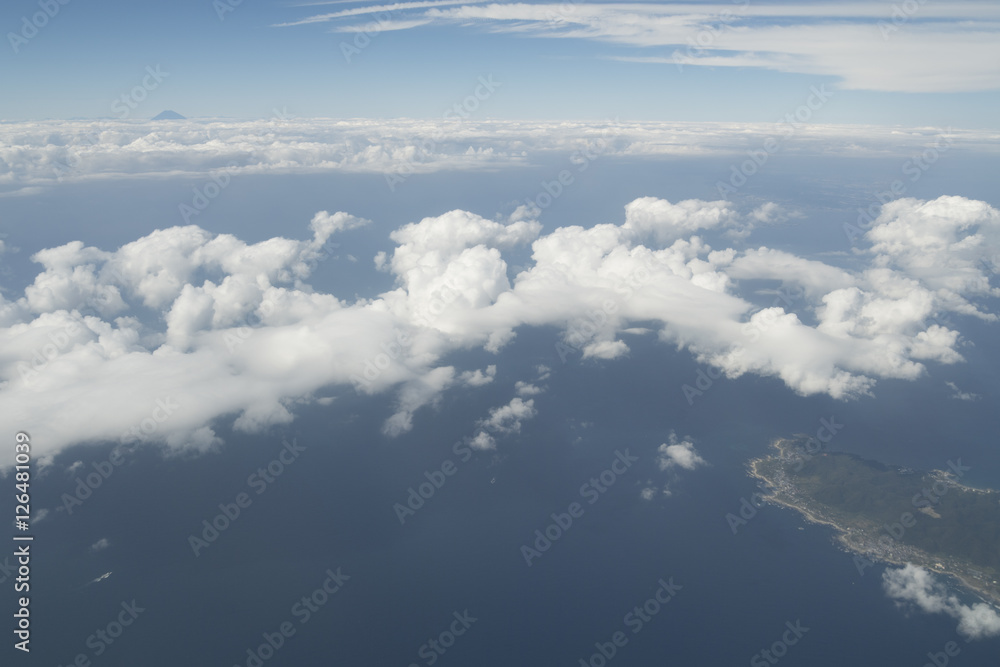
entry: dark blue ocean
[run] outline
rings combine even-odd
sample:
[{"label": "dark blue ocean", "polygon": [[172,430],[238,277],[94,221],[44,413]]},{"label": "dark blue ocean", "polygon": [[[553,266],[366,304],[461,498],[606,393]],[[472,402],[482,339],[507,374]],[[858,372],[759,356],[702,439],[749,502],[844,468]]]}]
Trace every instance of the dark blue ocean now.
[{"label": "dark blue ocean", "polygon": [[[60,500],[76,486],[69,465],[82,460],[84,473],[109,456],[111,444],[80,446],[63,453],[33,487],[35,507],[51,511],[34,529],[31,665],[69,665],[81,654],[93,665],[150,667],[255,665],[462,666],[719,666],[765,664],[823,666],[920,666],[952,640],[960,645],[955,665],[995,665],[1000,639],[964,642],[950,617],[899,608],[882,591],[880,565],[859,573],[851,556],[835,547],[829,528],[807,524],[792,511],[766,506],[733,533],[726,518],[757,490],[744,467],[776,437],[817,430],[824,418],[844,425],[828,447],[915,469],[940,468],[961,457],[970,484],[1000,487],[999,420],[990,397],[1000,394],[996,327],[964,321],[966,365],[931,368],[920,382],[880,381],[875,396],[850,402],[795,395],[776,379],[717,379],[690,403],[681,388],[695,383],[701,368],[688,354],[647,336],[630,336],[630,357],[608,362],[558,357],[555,329],[522,330],[500,356],[468,350],[444,361],[464,370],[497,363],[496,381],[475,391],[447,392],[439,405],[417,412],[414,431],[392,440],[380,434],[383,421],[394,412],[393,396],[359,397],[348,387],[329,388],[332,404],[298,409],[295,423],[254,437],[231,433],[223,420],[213,426],[227,444],[219,451],[198,457],[166,457],[154,447],[136,451],[71,515]],[[318,268],[315,285],[347,298],[388,288],[387,277],[371,269],[370,256],[390,247],[389,229],[459,206],[489,216],[525,196],[550,172],[544,165],[536,173],[416,176],[390,198],[380,177],[271,177],[267,187],[249,177],[234,183],[196,224],[253,241],[276,234],[305,237],[307,220],[319,209],[344,210],[378,221],[347,250],[361,259],[359,266],[330,262]],[[63,188],[50,197],[0,200],[21,260],[38,248],[76,239],[112,248],[156,228],[180,223],[175,207],[192,184],[166,181]],[[545,212],[545,226],[621,221],[623,205],[636,196],[714,199],[714,174],[724,175],[726,163],[699,165],[596,163],[588,179]],[[763,229],[753,242],[814,252],[844,251],[843,213],[865,194],[853,190],[836,202],[828,183],[790,159],[758,186],[773,199],[799,199],[813,215],[780,231]],[[534,381],[539,363],[552,369],[534,403],[539,414],[491,452],[467,454],[460,444],[492,407],[509,402],[516,380]],[[656,463],[656,449],[672,432],[692,441],[709,466],[665,474]],[[252,500],[196,557],[189,540],[243,492]],[[930,195],[959,194],[989,199],[958,172],[943,170],[918,184]],[[575,502],[583,512],[528,566],[521,551]],[[393,507],[445,466],[453,472],[402,525]],[[591,505],[580,490],[626,451],[636,459]],[[247,479],[294,441],[302,449],[260,493]],[[806,629],[776,662],[759,662],[758,654],[787,635],[789,625]],[[141,609],[117,637],[100,640],[132,601]],[[950,400],[946,380],[988,398],[977,402]],[[644,501],[639,491],[650,484],[670,486],[671,494]],[[674,585],[668,602],[650,605],[662,581]],[[889,160],[881,170],[866,162],[872,180],[893,178]],[[104,537],[109,547],[94,553],[89,547]],[[637,629],[637,605],[647,617]],[[18,276],[34,276],[25,262]]]},{"label": "dark blue ocean", "polygon": [[[634,345],[633,359],[597,364],[570,359],[563,366],[554,351],[555,330],[520,336],[493,384],[476,393],[448,396],[438,410],[420,414],[418,429],[393,441],[379,435],[381,421],[393,411],[390,401],[362,401],[344,392],[331,406],[310,409],[289,429],[258,437],[232,437],[221,452],[194,459],[163,459],[154,451],[139,451],[71,514],[57,510],[36,529],[34,664],[66,665],[81,652],[106,665],[246,665],[246,651],[288,621],[298,628],[269,665],[428,665],[417,653],[426,642],[449,629],[455,611],[477,619],[438,660],[441,665],[578,665],[619,630],[629,634],[612,660],[623,665],[744,665],[783,634],[787,621],[810,628],[781,662],[790,665],[921,665],[924,655],[957,638],[952,618],[900,611],[881,591],[879,566],[859,574],[851,557],[832,545],[830,529],[806,524],[793,512],[765,506],[733,535],[726,517],[756,490],[743,467],[777,435],[815,430],[822,416],[846,425],[830,446],[917,466],[960,457],[978,483],[991,483],[1000,465],[985,438],[992,418],[947,413],[939,401],[878,400],[848,404],[792,397],[776,382],[752,379],[720,380],[689,407],[679,387],[699,370],[687,357],[652,343]],[[494,452],[457,456],[452,445],[474,432],[474,419],[505,399],[514,381],[528,376],[537,362],[551,365],[548,391],[535,399],[540,415]],[[672,429],[692,439],[710,467],[679,473],[669,496],[643,501],[638,491],[649,480],[664,482],[654,451]],[[196,558],[188,538],[243,491],[253,500]],[[528,567],[520,549],[576,501],[584,512]],[[402,526],[393,507],[450,459],[456,470]],[[117,618],[121,603],[134,600],[145,610],[99,658],[86,639]],[[280,455],[283,437],[305,449],[259,495],[246,477]],[[681,587],[637,633],[623,623],[627,613],[653,596],[662,578]],[[591,505],[579,490],[626,450],[638,459]],[[292,606],[339,570],[350,578],[302,625]],[[36,490],[41,505],[54,508],[74,486],[58,464]],[[961,642],[962,664],[986,665],[1000,641]],[[97,448],[66,453],[87,463],[108,452]],[[112,546],[94,555],[87,548],[101,537]],[[963,423],[950,437],[934,423]],[[85,584],[109,570],[114,574],[97,584]]]}]

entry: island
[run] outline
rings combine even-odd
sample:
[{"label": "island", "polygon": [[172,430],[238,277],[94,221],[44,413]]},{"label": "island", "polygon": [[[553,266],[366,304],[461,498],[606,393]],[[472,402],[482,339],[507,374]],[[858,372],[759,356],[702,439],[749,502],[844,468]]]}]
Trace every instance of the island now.
[{"label": "island", "polygon": [[749,474],[762,482],[764,501],[795,509],[809,521],[833,526],[840,545],[856,555],[856,562],[910,563],[951,576],[991,604],[1000,606],[1000,491],[969,487],[958,482],[968,469],[959,461],[948,461],[949,469],[921,473],[910,468],[893,467],[846,453],[824,452],[810,436],[798,435],[772,442],[773,454],[749,461]]}]

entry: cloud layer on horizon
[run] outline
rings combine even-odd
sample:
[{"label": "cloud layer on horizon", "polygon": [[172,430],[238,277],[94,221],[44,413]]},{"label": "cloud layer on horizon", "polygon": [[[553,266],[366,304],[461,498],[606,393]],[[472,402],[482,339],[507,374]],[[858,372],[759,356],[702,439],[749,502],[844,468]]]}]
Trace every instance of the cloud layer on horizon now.
[{"label": "cloud layer on horizon", "polygon": [[769,138],[777,142],[782,153],[850,157],[911,157],[944,142],[954,151],[997,152],[1000,148],[1000,137],[995,132],[936,128],[897,128],[799,123],[630,122],[618,119],[601,122],[554,122],[496,121],[454,118],[433,120],[296,119],[280,115],[268,120],[121,121],[117,120],[8,122],[0,124],[0,196],[36,195],[63,182],[86,182],[98,179],[208,177],[214,174],[223,179],[246,174],[341,172],[385,174],[390,187],[413,174],[450,170],[514,168],[539,163],[554,153],[567,153],[575,170],[598,157],[639,159],[661,156],[738,156],[745,161],[747,150],[759,151]]}]

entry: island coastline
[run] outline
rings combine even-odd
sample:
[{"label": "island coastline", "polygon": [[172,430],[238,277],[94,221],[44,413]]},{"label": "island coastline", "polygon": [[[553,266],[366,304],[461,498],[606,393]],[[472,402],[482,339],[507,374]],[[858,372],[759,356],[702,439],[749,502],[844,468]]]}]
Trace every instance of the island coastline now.
[{"label": "island coastline", "polygon": [[[829,526],[835,530],[835,542],[845,551],[861,558],[859,571],[863,570],[866,562],[872,564],[880,562],[898,565],[913,564],[955,580],[960,586],[990,604],[1000,608],[1000,573],[993,567],[940,551],[933,553],[893,537],[888,531],[892,528],[862,512],[851,513],[834,505],[819,501],[801,484],[796,471],[805,468],[805,464],[818,458],[830,456],[852,457],[848,454],[823,452],[808,446],[808,437],[798,435],[790,438],[778,438],[770,444],[775,453],[748,461],[748,474],[762,483],[762,501],[794,510],[810,523]],[[949,471],[935,470],[923,474],[919,479],[943,485],[954,495],[984,493],[986,497],[995,496],[1000,506],[1000,492],[963,485]],[[918,515],[941,519],[934,507],[920,507],[915,505],[910,520],[916,525]],[[897,475],[917,475],[907,469],[893,469]],[[859,465],[876,463],[853,457]],[[898,529],[905,538],[905,528],[898,524]]]}]

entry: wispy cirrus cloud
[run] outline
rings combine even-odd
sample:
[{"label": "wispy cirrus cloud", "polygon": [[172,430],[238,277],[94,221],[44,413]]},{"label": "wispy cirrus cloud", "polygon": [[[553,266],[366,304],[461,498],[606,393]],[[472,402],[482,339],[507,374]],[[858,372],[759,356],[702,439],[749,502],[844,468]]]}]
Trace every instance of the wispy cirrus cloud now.
[{"label": "wispy cirrus cloud", "polygon": [[280,26],[338,22],[335,31],[358,30],[347,21],[354,17],[389,13],[386,22],[396,29],[417,29],[426,25],[448,25],[467,30],[488,30],[542,38],[583,40],[635,49],[635,53],[608,52],[601,57],[644,63],[715,67],[745,67],[835,77],[845,89],[906,92],[959,92],[1000,90],[1000,6],[990,2],[921,3],[912,10],[870,3],[716,3],[712,4],[508,3],[481,3],[436,0],[371,6],[316,15]]},{"label": "wispy cirrus cloud", "polygon": [[374,5],[369,5],[311,16],[301,20],[276,24],[271,27],[287,27],[328,22],[343,18],[386,13],[395,13],[442,6],[471,4],[477,0],[421,0],[422,1]]}]

